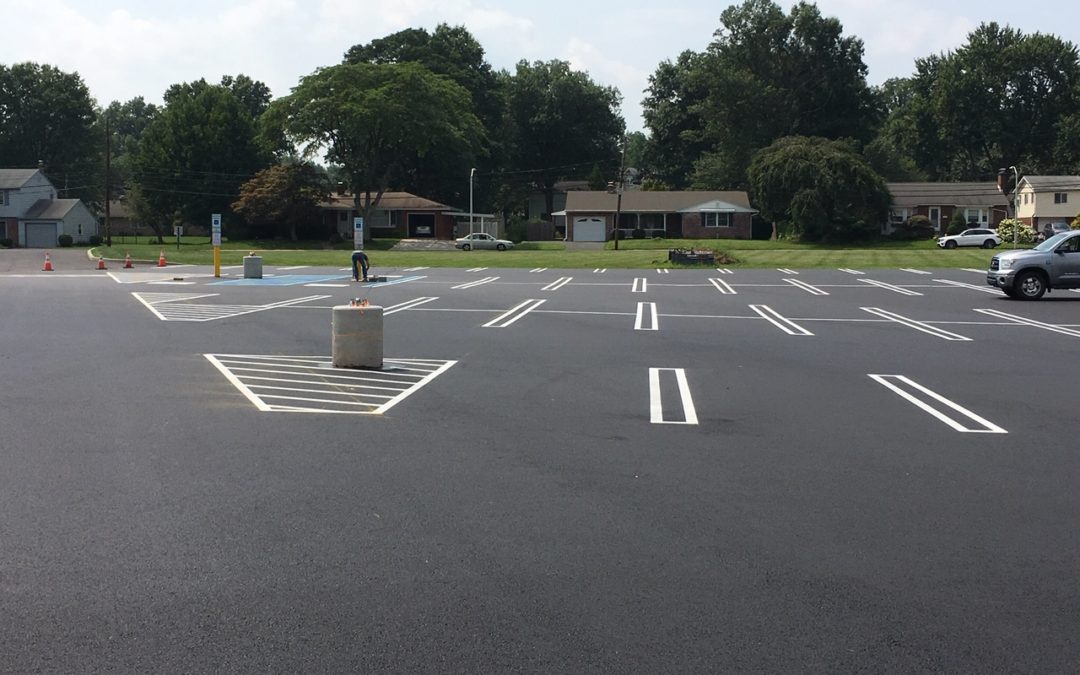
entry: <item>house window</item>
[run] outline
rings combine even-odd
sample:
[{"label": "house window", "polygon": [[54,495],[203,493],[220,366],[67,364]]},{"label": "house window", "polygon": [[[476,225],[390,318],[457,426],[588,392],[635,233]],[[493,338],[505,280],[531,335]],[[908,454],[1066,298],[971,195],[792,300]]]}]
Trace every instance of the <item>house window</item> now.
[{"label": "house window", "polygon": [[0,206],[4,206],[8,205],[7,190],[0,190]]},{"label": "house window", "polygon": [[974,209],[970,208],[965,210],[965,217],[968,223],[978,225],[978,224],[987,225],[988,223],[988,211],[985,209]]},{"label": "house window", "polygon": [[894,226],[900,226],[906,223],[908,216],[908,209],[894,209],[890,211],[890,224]]},{"label": "house window", "polygon": [[1068,199],[1068,192],[1060,192],[1058,193],[1054,193],[1054,204],[1063,204],[1067,203]]},{"label": "house window", "polygon": [[725,212],[703,212],[703,219],[704,227],[723,227],[727,228],[732,226],[731,221],[731,213]]}]

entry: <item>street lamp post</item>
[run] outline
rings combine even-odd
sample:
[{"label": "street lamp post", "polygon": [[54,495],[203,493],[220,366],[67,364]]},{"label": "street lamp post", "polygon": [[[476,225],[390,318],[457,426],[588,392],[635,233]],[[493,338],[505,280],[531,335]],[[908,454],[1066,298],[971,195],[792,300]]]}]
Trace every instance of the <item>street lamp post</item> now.
[{"label": "street lamp post", "polygon": [[998,173],[999,179],[999,189],[1003,194],[1007,194],[1004,188],[1004,178],[1008,171],[1012,171],[1014,175],[1014,184],[1012,201],[1013,207],[1013,222],[1012,224],[1014,233],[1013,240],[1013,248],[1016,249],[1018,245],[1019,217],[1018,219],[1019,192],[1019,186],[1018,169],[1014,164],[1007,169],[1003,168],[999,169]]},{"label": "street lamp post", "polygon": [[469,189],[469,208],[470,228],[469,233],[473,234],[474,220],[473,190],[474,178],[476,172],[476,168],[472,168],[470,172]]}]

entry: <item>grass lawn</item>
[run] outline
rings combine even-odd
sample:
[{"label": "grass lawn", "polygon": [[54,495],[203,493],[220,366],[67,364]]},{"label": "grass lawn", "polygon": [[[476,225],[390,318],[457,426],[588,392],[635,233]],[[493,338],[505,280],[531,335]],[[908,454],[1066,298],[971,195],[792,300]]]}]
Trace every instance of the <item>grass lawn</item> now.
[{"label": "grass lawn", "polygon": [[[734,268],[910,268],[963,267],[986,269],[994,252],[1011,248],[1008,244],[995,250],[977,249],[941,250],[934,241],[890,242],[835,246],[779,241],[745,240],[619,240],[619,251],[610,240],[604,250],[567,250],[563,242],[526,242],[509,251],[390,251],[396,241],[376,239],[365,246],[374,268],[425,266],[429,267],[554,268],[678,268],[667,260],[668,248],[712,249],[723,252],[736,261],[726,266]],[[321,242],[244,241],[222,243],[221,265],[240,265],[245,255],[252,253],[262,256],[264,265],[283,266],[305,265],[329,267],[350,265],[351,242],[332,246]],[[208,238],[184,237],[178,247],[174,239],[163,244],[127,243],[114,238],[113,247],[95,246],[92,253],[110,260],[122,260],[128,252],[136,261],[156,261],[162,249],[168,262],[213,265],[213,249]]]}]

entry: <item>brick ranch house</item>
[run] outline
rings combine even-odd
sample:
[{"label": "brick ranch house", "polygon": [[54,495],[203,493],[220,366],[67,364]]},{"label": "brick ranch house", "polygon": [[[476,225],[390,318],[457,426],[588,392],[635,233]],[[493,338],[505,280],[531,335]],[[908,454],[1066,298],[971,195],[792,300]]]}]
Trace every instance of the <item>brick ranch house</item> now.
[{"label": "brick ranch house", "polygon": [[566,206],[563,212],[551,215],[565,216],[567,241],[584,241],[601,242],[612,238],[617,211],[620,239],[631,238],[635,230],[643,230],[646,237],[701,239],[750,239],[752,234],[752,217],[758,212],[750,206],[746,191],[645,191],[635,190],[622,192],[621,204],[617,194],[604,191],[571,191],[566,194]]}]

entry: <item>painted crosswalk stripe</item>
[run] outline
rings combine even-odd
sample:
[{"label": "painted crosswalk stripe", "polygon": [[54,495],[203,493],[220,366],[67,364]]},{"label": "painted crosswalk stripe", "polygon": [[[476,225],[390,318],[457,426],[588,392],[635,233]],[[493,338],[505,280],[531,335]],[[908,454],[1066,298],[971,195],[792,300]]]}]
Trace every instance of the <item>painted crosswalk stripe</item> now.
[{"label": "painted crosswalk stripe", "polygon": [[[650,423],[657,424],[698,425],[698,419],[684,368],[649,368],[650,403]],[[662,387],[662,379],[669,379],[674,377],[678,390],[682,412],[682,419],[666,419],[663,402]]]},{"label": "painted crosswalk stripe", "polygon": [[487,284],[497,280],[500,277],[486,277],[475,281],[469,282],[450,287],[455,290],[472,288],[480,285]]},{"label": "painted crosswalk stripe", "polygon": [[925,323],[891,312],[879,308],[869,307],[861,307],[862,310],[875,315],[939,338],[951,341],[971,341],[971,338],[937,328]]},{"label": "painted crosswalk stripe", "polygon": [[658,331],[658,316],[656,303],[650,302],[638,302],[634,330]]},{"label": "painted crosswalk stripe", "polygon": [[421,297],[384,308],[383,312],[384,316],[407,310],[438,299],[437,297]]},{"label": "painted crosswalk stripe", "polygon": [[643,293],[647,292],[647,280],[644,278],[635,278],[633,283],[632,292],[637,293]]},{"label": "painted crosswalk stripe", "polygon": [[944,279],[934,279],[935,282],[952,286],[959,287],[996,295],[1000,293],[998,289],[984,285],[978,285]]},{"label": "painted crosswalk stripe", "polygon": [[736,294],[736,292],[730,284],[723,280],[715,278],[710,278],[709,281],[721,294]]},{"label": "painted crosswalk stripe", "polygon": [[[983,433],[1006,434],[1007,431],[971,411],[902,375],[869,374],[868,376],[919,408],[961,433]],[[940,410],[940,406],[944,406],[977,425],[973,428]]]},{"label": "painted crosswalk stripe", "polygon": [[784,281],[813,295],[824,296],[830,295],[829,293],[817,287],[796,279],[785,278]]},{"label": "painted crosswalk stripe", "polygon": [[562,277],[557,280],[548,284],[541,289],[543,291],[554,291],[559,289],[568,284],[572,279],[572,277]]},{"label": "painted crosswalk stripe", "polygon": [[1042,322],[1035,320],[1022,317],[991,309],[975,309],[974,311],[995,317],[1002,318],[1015,323],[1075,337],[1080,337],[1080,331],[1062,326]]},{"label": "painted crosswalk stripe", "polygon": [[922,293],[921,293],[880,281],[869,279],[858,279],[859,282],[871,285],[904,295],[911,296],[922,296]]},{"label": "painted crosswalk stripe", "polygon": [[800,274],[796,271],[788,268],[777,268],[780,272],[791,275],[796,275]]},{"label": "painted crosswalk stripe", "polygon": [[752,310],[789,335],[798,336],[813,336],[813,333],[801,326],[781,315],[770,307],[763,305],[748,305]]},{"label": "painted crosswalk stripe", "polygon": [[505,328],[516,322],[547,301],[540,299],[530,299],[523,302],[500,315],[494,319],[483,325],[483,327],[498,328]]},{"label": "painted crosswalk stripe", "polygon": [[848,268],[839,268],[839,272],[840,271],[853,275],[864,275],[865,273],[861,271]]}]

